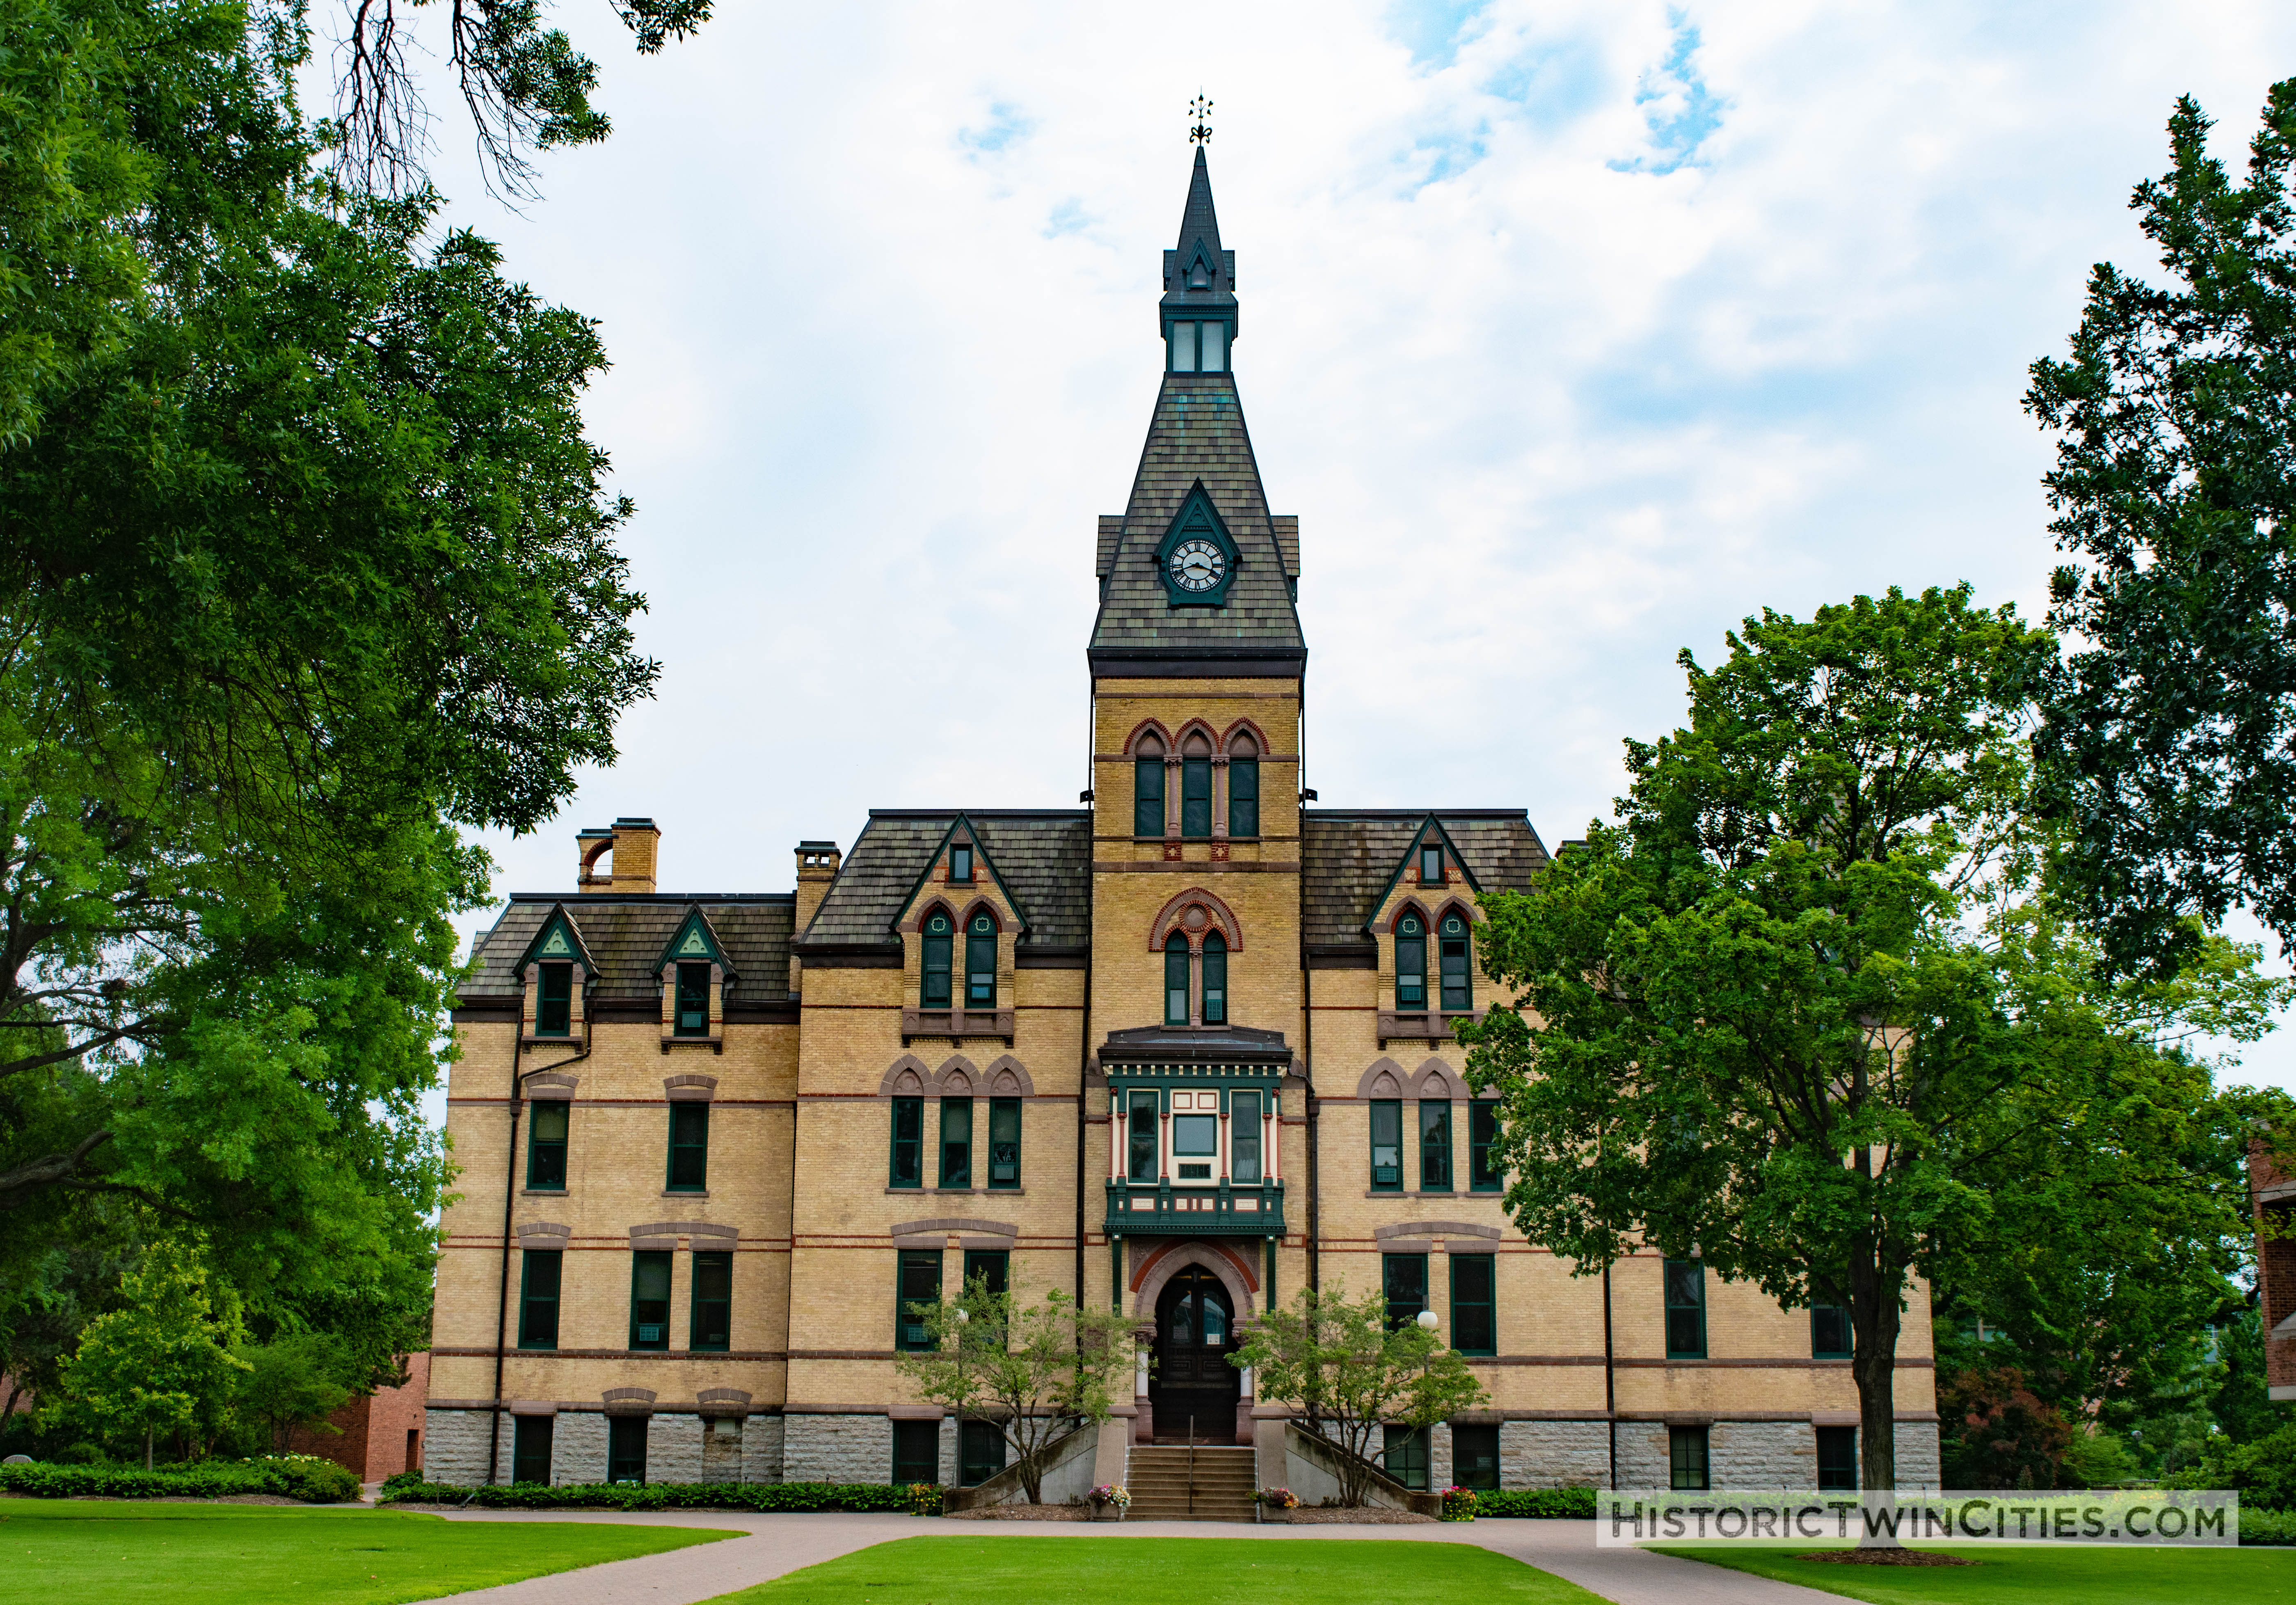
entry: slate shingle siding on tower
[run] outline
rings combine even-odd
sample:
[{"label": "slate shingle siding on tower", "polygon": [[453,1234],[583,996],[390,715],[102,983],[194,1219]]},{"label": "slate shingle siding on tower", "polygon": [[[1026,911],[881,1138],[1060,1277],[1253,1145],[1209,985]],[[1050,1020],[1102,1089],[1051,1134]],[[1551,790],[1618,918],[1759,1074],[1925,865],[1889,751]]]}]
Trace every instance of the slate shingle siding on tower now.
[{"label": "slate shingle siding on tower", "polygon": [[563,904],[598,970],[598,1000],[657,1000],[660,994],[659,961],[692,909],[701,909],[736,977],[726,996],[727,1006],[773,1007],[788,1004],[789,951],[795,901],[789,893],[719,896],[574,894],[562,897],[523,893],[514,895],[496,925],[473,944],[480,969],[458,989],[464,1006],[513,1001],[523,998],[523,984],[514,968],[554,908]]}]

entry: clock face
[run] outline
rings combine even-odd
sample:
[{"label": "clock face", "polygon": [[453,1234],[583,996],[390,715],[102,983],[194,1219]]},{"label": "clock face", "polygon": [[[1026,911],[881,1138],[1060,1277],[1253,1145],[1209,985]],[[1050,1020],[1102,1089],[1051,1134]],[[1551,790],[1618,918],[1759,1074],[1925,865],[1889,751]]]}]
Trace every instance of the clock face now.
[{"label": "clock face", "polygon": [[1173,550],[1168,560],[1168,571],[1175,583],[1184,590],[1204,591],[1218,584],[1225,573],[1226,558],[1221,548],[1210,540],[1198,538],[1188,539]]}]

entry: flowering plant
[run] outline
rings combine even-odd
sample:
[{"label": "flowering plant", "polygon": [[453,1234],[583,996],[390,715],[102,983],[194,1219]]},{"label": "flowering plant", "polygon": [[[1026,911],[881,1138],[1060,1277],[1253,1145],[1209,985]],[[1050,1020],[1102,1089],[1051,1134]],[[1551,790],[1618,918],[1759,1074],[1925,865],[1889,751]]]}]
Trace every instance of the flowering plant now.
[{"label": "flowering plant", "polygon": [[943,1488],[936,1483],[919,1482],[906,1486],[903,1491],[914,1515],[929,1517],[941,1515],[943,1507]]},{"label": "flowering plant", "polygon": [[1472,1520],[1475,1518],[1479,1501],[1474,1490],[1456,1485],[1443,1491],[1443,1519],[1452,1521]]},{"label": "flowering plant", "polygon": [[1301,1502],[1289,1488],[1275,1487],[1256,1490],[1254,1497],[1257,1502],[1267,1507],[1288,1510],[1299,1508]]},{"label": "flowering plant", "polygon": [[1094,1487],[1089,1497],[1095,1505],[1113,1505],[1120,1510],[1128,1506],[1133,1498],[1127,1489],[1120,1486],[1103,1485]]}]

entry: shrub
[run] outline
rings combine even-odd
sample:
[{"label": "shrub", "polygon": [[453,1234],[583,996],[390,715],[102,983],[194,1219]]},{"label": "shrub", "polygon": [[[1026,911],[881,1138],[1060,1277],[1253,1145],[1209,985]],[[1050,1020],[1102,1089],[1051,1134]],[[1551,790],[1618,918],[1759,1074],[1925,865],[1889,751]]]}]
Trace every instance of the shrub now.
[{"label": "shrub", "polygon": [[1442,1492],[1442,1519],[1448,1521],[1464,1521],[1475,1519],[1479,1509],[1479,1496],[1477,1491],[1456,1485]]},{"label": "shrub", "polygon": [[921,1517],[938,1517],[945,1512],[945,1489],[936,1483],[919,1482],[906,1486],[899,1491],[906,1497],[912,1514]]},{"label": "shrub", "polygon": [[1596,1513],[1595,1490],[1590,1487],[1575,1486],[1522,1490],[1480,1491],[1474,1494],[1476,1517],[1594,1519]]},{"label": "shrub", "polygon": [[358,1477],[346,1468],[316,1457],[290,1455],[234,1461],[221,1461],[144,1469],[142,1466],[31,1464],[0,1465],[0,1493],[29,1497],[102,1497],[140,1499],[211,1498],[250,1494],[273,1494],[316,1504],[356,1500],[360,1487]]},{"label": "shrub", "polygon": [[2243,1545],[2296,1546],[2296,1512],[2247,1508],[2244,1504],[2240,1512],[2240,1543]]},{"label": "shrub", "polygon": [[[529,1510],[599,1508],[629,1511],[655,1511],[685,1509],[719,1509],[773,1512],[875,1511],[906,1512],[913,1510],[913,1488],[876,1484],[846,1485],[820,1483],[736,1484],[732,1483],[554,1486],[530,1483],[471,1487],[407,1480],[412,1473],[387,1480],[381,1498],[387,1502],[468,1503],[479,1508]],[[914,1485],[931,1492],[931,1513],[938,1513],[940,1491],[935,1485]]]},{"label": "shrub", "polygon": [[2242,1495],[2243,1523],[2251,1509],[2286,1511],[2296,1510],[2296,1421],[2269,1435],[2245,1444],[2234,1444],[2221,1434],[2210,1439],[2198,1461],[2171,1478],[2171,1486],[2181,1487],[2233,1489]]}]

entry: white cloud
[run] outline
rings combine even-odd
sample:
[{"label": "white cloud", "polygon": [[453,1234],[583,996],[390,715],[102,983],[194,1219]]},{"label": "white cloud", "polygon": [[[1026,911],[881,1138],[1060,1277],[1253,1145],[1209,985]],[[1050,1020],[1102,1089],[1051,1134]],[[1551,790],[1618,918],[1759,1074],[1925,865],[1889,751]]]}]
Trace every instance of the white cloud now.
[{"label": "white cloud", "polygon": [[[2272,4],[2078,5],[1252,4],[1224,10],[1215,38],[1163,12],[983,4],[725,8],[694,39],[640,61],[603,13],[567,15],[602,62],[612,141],[546,160],[547,198],[521,218],[493,210],[453,152],[440,169],[459,220],[504,241],[513,272],[601,322],[615,361],[589,413],[640,513],[626,543],[652,605],[641,639],[666,664],[660,699],[628,720],[623,758],[538,838],[496,844],[503,890],[571,886],[571,830],[630,811],[660,819],[668,886],[785,888],[799,837],[854,838],[870,805],[1063,805],[1082,784],[1095,514],[1122,508],[1158,379],[1153,304],[1187,177],[1185,106],[1200,87],[1215,98],[1214,184],[1243,300],[1237,374],[1274,506],[1301,514],[1313,784],[1328,804],[1525,804],[1549,841],[1577,834],[1620,786],[1619,737],[1669,728],[1681,707],[1677,647],[1714,657],[1724,629],[1767,604],[1797,613],[1864,589],[1972,580],[1984,600],[2038,604],[2051,556],[2038,481],[2047,447],[2018,408],[2028,362],[2062,345],[2094,260],[2152,266],[2125,209],[2130,186],[2166,165],[2161,128],[2178,93],[2198,95],[2237,155],[2271,78],[2296,70],[2296,16]],[[2296,1054],[2266,1046],[2253,1065],[2296,1082]]]}]

